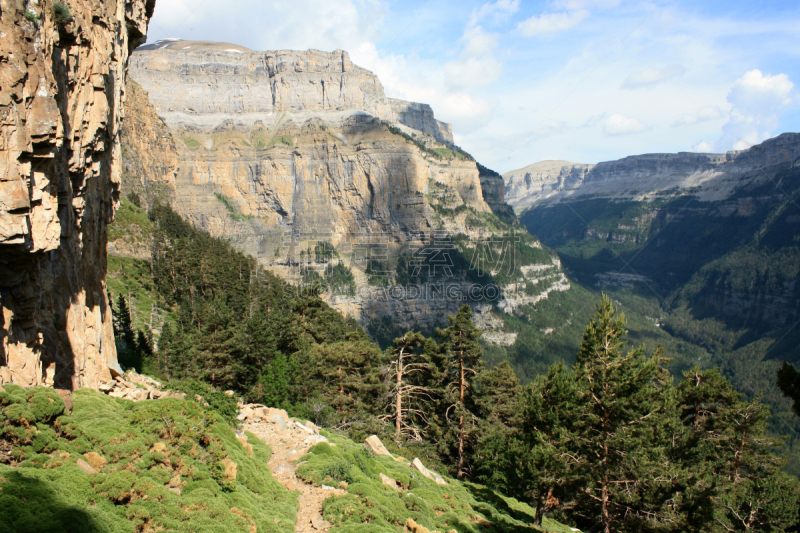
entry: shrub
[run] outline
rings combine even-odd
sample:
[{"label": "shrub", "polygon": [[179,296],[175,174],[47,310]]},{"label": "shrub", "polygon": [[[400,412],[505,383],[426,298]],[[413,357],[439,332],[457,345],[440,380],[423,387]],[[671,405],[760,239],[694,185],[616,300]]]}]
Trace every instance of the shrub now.
[{"label": "shrub", "polygon": [[53,5],[54,16],[55,22],[59,25],[63,25],[67,24],[73,20],[73,17],[67,4],[57,1]]},{"label": "shrub", "polygon": [[236,399],[227,395],[223,392],[204,382],[196,380],[178,380],[176,381],[170,381],[166,386],[166,388],[178,391],[187,394],[187,399],[194,400],[195,395],[199,396],[207,403],[209,407],[227,421],[235,424],[238,413],[238,407]]}]

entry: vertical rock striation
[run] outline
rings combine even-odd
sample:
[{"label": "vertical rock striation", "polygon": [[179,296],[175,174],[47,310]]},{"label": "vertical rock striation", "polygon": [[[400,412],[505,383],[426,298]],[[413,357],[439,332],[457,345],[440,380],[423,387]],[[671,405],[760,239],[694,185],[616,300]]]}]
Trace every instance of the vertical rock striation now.
[{"label": "vertical rock striation", "polygon": [[125,91],[126,65],[131,50],[143,42],[156,0],[72,0],[60,3],[58,11],[52,0],[26,3],[21,0],[1,0],[0,33],[0,223],[0,383],[13,382],[24,386],[47,385],[65,388],[94,387],[118,370],[110,310],[105,286],[107,229],[119,197],[121,153],[119,135]]},{"label": "vertical rock striation", "polygon": [[[495,272],[509,293],[503,308],[506,313],[570,287],[553,258],[529,238],[525,256],[516,257],[503,242],[517,244],[518,221],[504,200],[505,190],[502,176],[482,166],[453,143],[451,126],[435,119],[431,106],[388,98],[377,75],[352,63],[346,51],[255,51],[230,43],[169,40],[138,48],[130,61],[131,91],[124,137],[126,191],[136,192],[147,206],[167,198],[176,211],[195,225],[229,241],[281,277],[304,284],[300,267],[321,272],[341,264],[353,274],[353,290],[322,294],[328,303],[366,326],[434,329],[468,300],[496,330],[504,321],[489,318],[497,307],[486,298],[458,293],[478,284],[466,279],[479,263],[481,253],[496,262],[507,259],[512,274]],[[409,281],[400,271],[436,254],[455,268],[428,268],[429,279]],[[317,261],[304,247],[333,245],[336,256]],[[508,345],[510,336],[494,331]],[[525,287],[525,297],[510,298]],[[522,269],[535,262],[540,270]]]},{"label": "vertical rock striation", "polygon": [[[174,207],[186,218],[215,235],[233,239],[239,248],[270,266],[285,234],[330,233],[328,240],[337,246],[365,233],[391,236],[393,241],[401,244],[416,234],[439,227],[438,216],[431,204],[448,202],[447,209],[461,206],[479,214],[491,211],[482,188],[485,180],[474,161],[453,145],[451,126],[435,119],[430,106],[387,98],[377,75],[352,63],[346,51],[254,51],[229,43],[172,40],[140,47],[131,58],[131,119],[125,130],[126,176],[133,190],[143,190],[147,199],[155,195],[143,189],[164,186]],[[459,224],[463,225],[468,210],[462,209]],[[502,177],[496,180],[502,190]]]}]

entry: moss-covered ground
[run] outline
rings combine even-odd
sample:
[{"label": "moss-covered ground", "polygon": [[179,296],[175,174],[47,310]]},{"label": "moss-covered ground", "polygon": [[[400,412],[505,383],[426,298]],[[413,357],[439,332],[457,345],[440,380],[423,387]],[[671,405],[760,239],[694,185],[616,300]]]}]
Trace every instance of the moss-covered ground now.
[{"label": "moss-covered ground", "polygon": [[[431,531],[449,532],[453,530],[460,533],[532,531],[537,529],[534,525],[535,511],[528,505],[500,495],[482,486],[447,478],[447,485],[437,484],[410,467],[387,456],[377,456],[350,440],[336,435],[327,434],[334,446],[326,443],[317,444],[300,461],[296,474],[306,481],[321,485],[345,487],[349,494],[342,496],[334,496],[325,501],[323,509],[325,519],[333,524],[332,533],[395,533],[404,531],[404,525],[409,518]],[[546,519],[538,530],[556,533],[572,533],[570,527]],[[384,484],[380,473],[397,481],[396,488]]]},{"label": "moss-covered ground", "polygon": [[[73,410],[68,415],[63,399],[52,390],[41,388],[27,390],[8,384],[0,395],[0,463],[0,494],[0,533],[65,532],[146,532],[150,531],[199,532],[294,532],[297,497],[274,480],[267,466],[270,450],[252,435],[243,445],[228,424],[196,402],[170,399],[134,403],[87,390],[72,393]],[[88,474],[78,463],[91,464],[97,472]]]},{"label": "moss-covered ground", "polygon": [[[297,494],[284,488],[272,476],[267,465],[271,450],[251,433],[238,437],[233,428],[213,411],[193,401],[173,399],[153,400],[136,403],[84,389],[71,394],[72,410],[68,412],[62,396],[50,389],[5,385],[0,394],[0,533],[69,532],[238,532],[257,533],[294,531],[297,512]],[[297,475],[309,483],[346,487],[347,495],[330,497],[323,505],[324,518],[333,524],[332,532],[401,532],[408,518],[433,531],[482,532],[528,531],[534,528],[534,511],[529,506],[474,484],[448,479],[448,485],[438,485],[403,463],[366,451],[362,445],[338,435],[327,434],[335,445],[319,444],[300,460]],[[568,527],[546,520],[540,531],[571,533]],[[381,481],[380,473],[395,479],[398,484],[392,488]]]}]

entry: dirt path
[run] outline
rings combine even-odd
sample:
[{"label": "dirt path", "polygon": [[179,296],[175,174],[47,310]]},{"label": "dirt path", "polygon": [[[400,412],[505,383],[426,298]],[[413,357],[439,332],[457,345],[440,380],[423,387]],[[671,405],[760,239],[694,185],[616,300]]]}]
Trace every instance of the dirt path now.
[{"label": "dirt path", "polygon": [[272,449],[272,455],[268,464],[273,476],[288,489],[299,492],[298,502],[299,506],[295,529],[296,533],[312,533],[329,531],[332,525],[322,518],[322,502],[332,495],[344,495],[346,491],[329,487],[315,487],[296,477],[295,473],[297,461],[315,444],[325,439],[291,420],[285,421],[285,426],[279,422],[260,420],[246,419],[242,425],[243,431],[249,431],[258,437]]}]

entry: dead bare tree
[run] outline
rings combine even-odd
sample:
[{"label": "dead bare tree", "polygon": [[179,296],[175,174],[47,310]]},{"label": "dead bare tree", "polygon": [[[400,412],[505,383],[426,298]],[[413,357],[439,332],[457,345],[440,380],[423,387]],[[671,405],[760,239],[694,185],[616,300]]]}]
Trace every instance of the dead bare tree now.
[{"label": "dead bare tree", "polygon": [[388,378],[393,382],[389,392],[389,413],[379,417],[384,420],[393,420],[395,427],[395,433],[394,440],[399,447],[404,436],[414,440],[421,440],[422,431],[415,422],[420,421],[427,425],[427,413],[423,410],[415,407],[419,400],[432,399],[434,390],[419,384],[411,377],[427,371],[431,367],[429,363],[420,352],[426,340],[422,333],[408,332],[403,337],[395,339],[388,371]]}]

